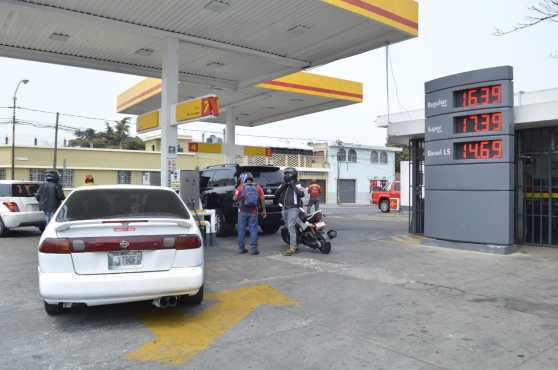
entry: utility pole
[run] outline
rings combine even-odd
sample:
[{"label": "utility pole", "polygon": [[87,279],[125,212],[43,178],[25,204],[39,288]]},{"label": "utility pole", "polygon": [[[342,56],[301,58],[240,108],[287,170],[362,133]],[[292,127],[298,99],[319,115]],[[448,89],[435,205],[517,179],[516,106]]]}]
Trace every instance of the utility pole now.
[{"label": "utility pole", "polygon": [[26,84],[30,81],[27,79],[23,79],[18,82],[18,83],[14,92],[13,99],[13,105],[12,128],[12,136],[11,159],[11,179],[15,181],[15,133],[16,117],[16,113],[17,93],[19,88],[22,83]]},{"label": "utility pole", "polygon": [[[11,157],[11,179],[15,181],[15,135],[16,113],[16,101],[17,99],[15,94],[14,93],[13,100],[13,106],[12,127],[12,136]],[[18,86],[19,88],[19,83]]]},{"label": "utility pole", "polygon": [[54,146],[53,165],[53,169],[56,170],[57,168],[57,157],[58,143],[58,139],[59,119],[59,112],[56,113],[55,133]]}]

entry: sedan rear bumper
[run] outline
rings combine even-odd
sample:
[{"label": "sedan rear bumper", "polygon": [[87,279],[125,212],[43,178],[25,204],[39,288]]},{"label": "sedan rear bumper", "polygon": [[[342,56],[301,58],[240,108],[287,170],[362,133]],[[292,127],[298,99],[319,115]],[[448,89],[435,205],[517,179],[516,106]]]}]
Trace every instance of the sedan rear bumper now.
[{"label": "sedan rear bumper", "polygon": [[42,273],[39,269],[39,281],[40,295],[47,303],[52,304],[63,302],[72,303],[84,303],[89,306],[130,302],[148,300],[171,295],[192,295],[198,292],[203,283],[203,266],[183,268],[173,268],[167,271],[134,273],[125,273],[94,275],[78,275],[74,273]]},{"label": "sedan rear bumper", "polygon": [[2,215],[2,220],[4,224],[7,228],[16,228],[22,226],[40,226],[46,224],[46,218],[45,214],[41,210],[36,212],[19,212],[7,213]]}]

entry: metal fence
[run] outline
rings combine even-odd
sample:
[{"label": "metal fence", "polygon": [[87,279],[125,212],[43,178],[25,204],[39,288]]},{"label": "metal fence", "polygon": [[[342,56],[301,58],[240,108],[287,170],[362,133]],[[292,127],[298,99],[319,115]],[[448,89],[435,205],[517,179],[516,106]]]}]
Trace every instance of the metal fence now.
[{"label": "metal fence", "polygon": [[325,156],[316,156],[297,154],[274,154],[270,157],[264,156],[241,156],[237,157],[237,163],[241,165],[271,165],[281,167],[317,168],[328,168],[329,166]]}]

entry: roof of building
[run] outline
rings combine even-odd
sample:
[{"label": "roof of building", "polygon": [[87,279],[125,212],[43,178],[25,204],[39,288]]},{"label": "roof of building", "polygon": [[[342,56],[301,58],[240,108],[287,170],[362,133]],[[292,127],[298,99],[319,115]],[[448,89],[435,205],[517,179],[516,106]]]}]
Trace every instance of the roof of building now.
[{"label": "roof of building", "polygon": [[334,148],[356,149],[373,150],[384,151],[401,152],[403,148],[395,147],[379,146],[348,143],[342,142],[344,143],[332,142],[329,145],[329,147]]}]

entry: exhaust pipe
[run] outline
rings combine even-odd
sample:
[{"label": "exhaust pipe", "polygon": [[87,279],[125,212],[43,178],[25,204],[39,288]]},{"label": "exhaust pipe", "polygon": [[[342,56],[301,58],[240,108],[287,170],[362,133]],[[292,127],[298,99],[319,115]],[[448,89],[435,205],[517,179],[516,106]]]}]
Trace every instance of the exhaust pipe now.
[{"label": "exhaust pipe", "polygon": [[176,307],[178,303],[178,297],[176,296],[166,296],[158,298],[157,298],[152,301],[153,305],[159,308],[161,308]]},{"label": "exhaust pipe", "polygon": [[168,307],[176,307],[178,302],[178,300],[177,296],[169,296],[167,300],[168,303]]},{"label": "exhaust pipe", "polygon": [[168,298],[166,297],[159,297],[161,298],[157,298],[152,301],[153,305],[159,308],[167,308],[168,306]]}]

